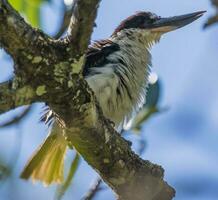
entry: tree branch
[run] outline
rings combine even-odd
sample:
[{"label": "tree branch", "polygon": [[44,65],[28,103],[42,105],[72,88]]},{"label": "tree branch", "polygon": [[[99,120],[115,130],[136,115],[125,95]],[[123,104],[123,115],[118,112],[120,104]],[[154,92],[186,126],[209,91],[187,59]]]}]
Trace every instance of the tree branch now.
[{"label": "tree branch", "polygon": [[102,182],[102,179],[98,177],[95,181],[94,183],[82,199],[83,200],[92,200],[96,195],[102,188],[100,187]]},{"label": "tree branch", "polygon": [[[159,166],[153,164],[148,161],[144,161],[137,156],[131,149],[129,143],[122,138],[111,126],[109,122],[104,118],[101,111],[96,104],[91,91],[90,91],[88,86],[81,80],[78,84],[77,92],[77,97],[69,95],[70,99],[65,99],[63,104],[67,106],[59,111],[57,106],[52,106],[52,109],[57,112],[66,124],[66,138],[70,146],[75,147],[76,149],[83,157],[100,175],[103,179],[115,192],[118,196],[120,200],[144,200],[146,198],[150,200],[156,198],[160,200],[170,200],[174,195],[174,190],[163,181],[163,169]],[[80,106],[77,102],[83,102]]]},{"label": "tree branch", "polygon": [[159,166],[153,164],[140,158],[131,150],[129,142],[125,141],[111,126],[110,122],[105,119],[92,91],[80,73],[85,59],[85,52],[89,43],[98,6],[100,0],[75,0],[74,11],[70,26],[68,37],[62,40],[57,41],[49,38],[44,34],[34,29],[25,23],[18,13],[13,10],[5,0],[0,0],[0,43],[13,57],[15,64],[15,83],[13,80],[13,88],[9,82],[1,84],[0,91],[0,114],[21,105],[29,104],[35,101],[45,101],[50,107],[64,122],[66,131],[65,137],[71,147],[75,147],[76,149],[83,157],[100,175],[107,184],[115,191],[118,196],[119,200],[171,200],[176,192],[163,180],[163,169]]},{"label": "tree branch", "polygon": [[[77,150],[92,167],[99,173],[102,178],[115,192],[118,196],[118,200],[144,200],[146,199],[151,200],[155,199],[162,200],[168,200],[173,198],[175,193],[173,189],[165,182],[163,180],[164,170],[159,166],[143,160],[138,157],[131,149],[129,143],[126,141],[111,127],[109,122],[103,118],[101,111],[91,103],[86,102],[84,105],[73,112],[74,117],[66,126],[71,128],[67,130],[66,136],[70,144],[76,148]],[[63,120],[67,123],[67,118]],[[93,113],[97,113],[98,114],[93,116]]]},{"label": "tree branch", "polygon": [[22,113],[21,113],[18,115],[14,117],[8,121],[4,122],[5,123],[0,123],[0,128],[4,128],[10,126],[20,123],[21,121],[25,119],[32,109],[32,106],[29,106],[23,110]]},{"label": "tree branch", "polygon": [[215,7],[216,12],[214,16],[211,16],[208,20],[204,25],[204,28],[208,28],[208,27],[217,23],[218,23],[218,0],[211,0],[211,4]]},{"label": "tree branch", "polygon": [[[77,54],[81,56],[86,50],[88,45],[90,41],[91,33],[92,33],[95,20],[97,13],[97,9],[99,5],[100,1],[101,0],[85,0],[87,1],[79,0],[74,0],[73,9],[73,13],[71,19],[71,20],[68,31],[68,45],[72,46],[77,50]],[[72,53],[74,54],[74,50]]]},{"label": "tree branch", "polygon": [[[23,51],[27,54],[36,54],[35,50],[39,48],[34,48],[39,45],[41,46],[41,50],[44,49],[48,50],[50,38],[46,35],[38,30],[33,28],[28,24],[24,21],[24,20],[10,5],[7,0],[0,0],[0,22],[1,26],[0,33],[0,43],[5,50],[15,59],[18,55],[21,56],[21,51]],[[38,54],[41,52],[37,52]]]},{"label": "tree branch", "polygon": [[23,105],[28,105],[34,102],[35,100],[35,96],[34,91],[31,87],[27,85],[21,88],[17,89],[18,90],[13,89],[13,85],[12,81],[8,81],[6,82],[0,83],[0,114],[1,114],[8,111]]}]

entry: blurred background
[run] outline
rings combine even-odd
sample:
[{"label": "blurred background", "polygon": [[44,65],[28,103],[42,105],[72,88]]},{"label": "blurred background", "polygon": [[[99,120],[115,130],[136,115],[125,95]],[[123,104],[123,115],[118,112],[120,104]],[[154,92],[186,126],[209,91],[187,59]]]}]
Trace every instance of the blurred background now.
[{"label": "blurred background", "polygon": [[[184,14],[196,11],[207,10],[206,14],[197,21],[186,27],[165,35],[160,42],[152,49],[153,61],[153,72],[148,102],[135,121],[131,130],[124,132],[124,136],[133,142],[133,147],[136,152],[140,153],[143,158],[162,165],[165,170],[165,180],[176,189],[176,200],[218,200],[218,93],[217,89],[218,83],[218,26],[215,24],[204,29],[205,24],[211,16],[215,15],[216,9],[209,0],[192,1],[188,0],[179,1],[169,0],[136,0],[132,1],[120,0],[101,1],[92,40],[108,38],[116,26],[126,17],[140,10],[151,11],[161,16],[170,16]],[[48,127],[38,121],[44,104],[34,104],[33,106],[20,108],[0,116],[0,200],[38,199],[43,200],[58,199],[69,200],[81,200],[94,185],[99,182],[97,174],[81,158],[76,160],[74,151],[69,151],[66,160],[66,176],[68,180],[65,185],[45,187],[40,183],[32,183],[19,179],[19,175],[27,161],[48,133]],[[33,26],[38,27],[50,35],[58,38],[65,32],[71,11],[72,0],[9,0]],[[0,83],[13,76],[13,64],[11,59],[4,51],[0,49]],[[113,192],[102,183],[96,189],[94,200],[111,200],[115,199]],[[74,177],[68,177],[70,168],[72,173]],[[210,19],[209,24],[218,18]]]}]

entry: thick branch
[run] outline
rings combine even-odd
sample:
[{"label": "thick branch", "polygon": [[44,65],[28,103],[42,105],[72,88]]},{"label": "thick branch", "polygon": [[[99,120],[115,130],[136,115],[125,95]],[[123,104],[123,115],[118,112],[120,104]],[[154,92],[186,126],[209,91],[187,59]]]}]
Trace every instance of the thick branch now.
[{"label": "thick branch", "polygon": [[[119,199],[128,200],[151,200],[155,199],[160,200],[170,200],[174,195],[174,190],[163,181],[163,170],[162,168],[147,161],[144,161],[132,152],[128,143],[124,140],[116,133],[106,127],[98,126],[96,128],[84,127],[80,130],[81,122],[67,134],[71,143],[83,156],[86,161],[100,174],[103,179],[116,193]],[[88,123],[83,121],[83,124]]]},{"label": "thick branch", "polygon": [[[68,32],[69,45],[72,45],[74,50],[76,49],[78,55],[82,55],[87,48],[88,45],[90,41],[90,37],[93,29],[94,23],[97,13],[97,9],[99,5],[100,0],[85,0],[87,1],[80,0],[76,0],[74,1],[73,10],[73,15],[72,15],[70,24]],[[73,54],[75,55],[74,52],[73,50]]]},{"label": "thick branch", "polygon": [[0,83],[0,114],[1,114],[8,111],[18,107],[21,106],[30,104],[35,101],[35,96],[36,96],[33,89],[29,86],[27,85],[21,88],[15,90],[14,88],[13,90],[13,85],[11,81],[6,81],[8,82]]},{"label": "thick branch", "polygon": [[[92,167],[100,174],[103,179],[115,192],[118,196],[119,200],[151,200],[155,199],[162,200],[169,200],[173,198],[175,193],[173,189],[165,182],[163,180],[163,169],[159,166],[153,164],[148,161],[141,160],[132,150],[131,152],[130,144],[121,137],[111,126],[109,122],[105,120],[101,112],[96,105],[91,93],[87,88],[82,79],[79,85],[77,98],[73,97],[71,99],[65,99],[65,105],[68,101],[68,104],[65,109],[57,112],[66,123],[67,130],[66,133],[66,137],[70,145],[76,148],[77,150]],[[77,102],[83,102],[80,107]],[[54,110],[56,110],[57,106],[53,106]],[[69,109],[74,112],[70,113],[68,111]]]},{"label": "thick branch", "polygon": [[[20,16],[18,12],[15,11],[7,1],[8,0],[0,0],[0,26],[1,24],[0,33],[0,45],[15,59],[19,54],[19,58],[22,55],[21,52],[26,55],[33,54],[35,55],[40,53],[42,51],[49,51],[47,52],[48,54],[51,50],[50,46],[49,48],[49,43],[51,43],[51,39],[46,35],[38,30],[33,28],[28,24],[24,21],[24,19]],[[41,51],[37,52],[38,51],[40,46]]]}]

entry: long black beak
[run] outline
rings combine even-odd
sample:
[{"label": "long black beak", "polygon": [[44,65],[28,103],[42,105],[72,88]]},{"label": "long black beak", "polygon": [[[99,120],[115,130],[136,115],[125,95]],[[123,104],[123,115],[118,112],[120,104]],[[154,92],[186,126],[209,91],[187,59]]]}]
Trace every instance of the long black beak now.
[{"label": "long black beak", "polygon": [[155,32],[160,32],[164,33],[175,30],[182,27],[187,25],[191,23],[201,17],[206,11],[200,11],[193,13],[184,15],[171,17],[167,18],[160,18],[155,21],[149,28],[150,29]]}]

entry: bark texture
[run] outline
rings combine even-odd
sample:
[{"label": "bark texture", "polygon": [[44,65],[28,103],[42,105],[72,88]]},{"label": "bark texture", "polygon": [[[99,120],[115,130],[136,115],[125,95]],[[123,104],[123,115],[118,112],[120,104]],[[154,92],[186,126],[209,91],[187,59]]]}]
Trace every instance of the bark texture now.
[{"label": "bark texture", "polygon": [[85,58],[85,52],[89,43],[96,15],[100,0],[76,0],[73,9],[73,13],[67,37],[62,39],[56,40],[48,36],[39,30],[33,28],[25,22],[21,16],[12,8],[6,0],[0,0],[0,44],[12,57],[14,61],[14,79],[0,84],[0,114],[8,111],[19,106],[30,104],[34,102],[46,102],[57,114],[62,120],[65,126],[65,137],[71,147],[74,147],[113,190],[116,194],[119,200],[169,200],[173,198],[175,194],[174,189],[167,184],[163,179],[164,171],[161,167],[150,162],[143,160],[132,151],[130,143],[122,138],[113,128],[108,120],[105,119],[92,91],[82,77],[82,71]]}]

